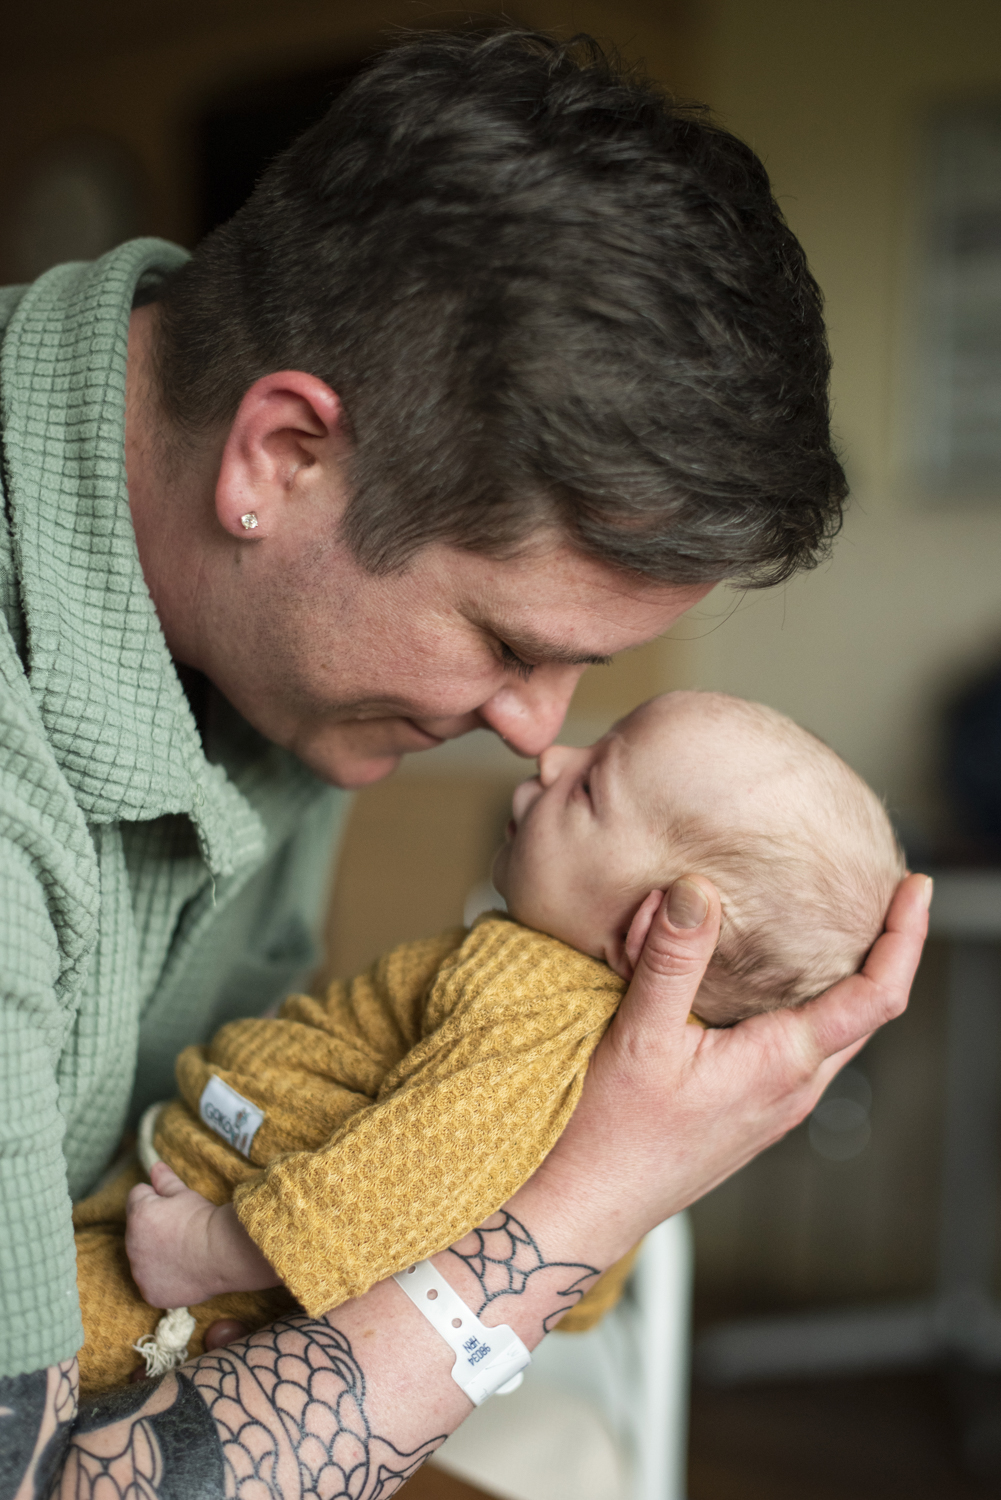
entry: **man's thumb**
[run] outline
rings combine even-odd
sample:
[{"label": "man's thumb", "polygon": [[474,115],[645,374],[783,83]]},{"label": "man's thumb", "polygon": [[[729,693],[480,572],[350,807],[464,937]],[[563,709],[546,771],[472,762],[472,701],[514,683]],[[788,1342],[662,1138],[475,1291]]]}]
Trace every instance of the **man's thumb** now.
[{"label": "man's thumb", "polygon": [[643,1022],[640,1012],[654,1006],[662,1016],[666,1007],[672,1016],[687,1016],[718,941],[720,921],[720,901],[714,885],[702,875],[684,875],[674,882],[655,911],[634,974],[629,993],[630,1018]]}]

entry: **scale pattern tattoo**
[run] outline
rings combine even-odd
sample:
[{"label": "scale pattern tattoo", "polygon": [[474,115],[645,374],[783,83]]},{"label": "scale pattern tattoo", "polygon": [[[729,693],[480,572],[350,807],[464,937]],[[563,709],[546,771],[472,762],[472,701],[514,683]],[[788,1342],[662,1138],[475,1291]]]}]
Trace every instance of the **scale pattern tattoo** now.
[{"label": "scale pattern tattoo", "polygon": [[204,1356],[155,1385],[147,1381],[113,1393],[85,1408],[66,1466],[59,1500],[298,1500],[387,1500],[445,1439],[441,1434],[406,1454],[372,1430],[365,1410],[365,1377],[346,1337],[336,1329],[299,1316],[281,1320],[246,1339]]},{"label": "scale pattern tattoo", "polygon": [[459,1247],[453,1246],[449,1252],[463,1262],[478,1283],[483,1300],[474,1310],[481,1317],[484,1309],[498,1298],[522,1295],[530,1279],[544,1278],[559,1302],[543,1319],[543,1327],[548,1334],[564,1314],[577,1303],[601,1273],[598,1269],[581,1264],[547,1262],[526,1227],[507,1210],[499,1211],[464,1238]]},{"label": "scale pattern tattoo", "polygon": [[[61,1500],[388,1500],[446,1439],[442,1433],[407,1453],[373,1431],[365,1408],[367,1381],[347,1337],[339,1329],[303,1316],[285,1318],[243,1340],[216,1351],[155,1383],[145,1381],[85,1404],[75,1426],[61,1480],[53,1473]],[[574,1263],[547,1262],[524,1224],[503,1209],[451,1250],[480,1288],[479,1314],[505,1297],[521,1297],[529,1285],[552,1295],[555,1304],[542,1321],[547,1332],[601,1274],[596,1268]],[[39,1390],[24,1390],[22,1405],[38,1406]],[[37,1500],[54,1492],[34,1486]]]},{"label": "scale pattern tattoo", "polygon": [[[194,1379],[220,1434],[226,1473],[226,1495],[234,1500],[263,1500],[274,1492],[273,1477],[285,1447],[298,1462],[302,1500],[384,1500],[418,1469],[444,1440],[443,1434],[404,1454],[386,1439],[372,1433],[365,1411],[365,1377],[346,1337],[335,1328],[313,1323],[303,1316],[279,1320],[240,1346],[229,1346],[199,1360]],[[281,1427],[268,1415],[277,1411]]]}]

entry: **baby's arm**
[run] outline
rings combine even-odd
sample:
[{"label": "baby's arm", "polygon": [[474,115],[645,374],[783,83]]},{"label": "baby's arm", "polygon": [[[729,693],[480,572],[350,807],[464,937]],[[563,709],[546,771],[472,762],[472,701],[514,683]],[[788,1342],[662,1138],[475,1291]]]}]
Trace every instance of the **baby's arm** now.
[{"label": "baby's arm", "polygon": [[217,1206],[187,1186],[165,1162],[157,1162],[150,1171],[152,1186],[141,1184],[131,1190],[127,1207],[126,1249],[134,1278],[145,1300],[153,1307],[168,1308],[194,1305],[220,1293],[259,1290],[278,1285],[280,1278],[238,1220],[232,1202]]},{"label": "baby's arm", "polygon": [[356,1112],[318,1149],[283,1153],[233,1194],[237,1215],[287,1287],[309,1312],[336,1306],[392,1272],[432,1254],[484,1220],[533,1173],[561,1134],[578,1099],[589,1057],[614,1012],[623,984],[605,966],[508,922],[497,921],[476,929],[433,981],[424,1009],[425,1033],[384,1077],[377,1099]]},{"label": "baby's arm", "polygon": [[[303,1147],[303,1134],[319,1148],[335,1128],[371,1102],[386,1071],[400,1060],[419,1033],[420,996],[445,955],[459,944],[461,932],[402,946],[352,984],[333,984],[325,1001],[290,996],[291,1019],[263,1018],[224,1025],[207,1047],[190,1047],[178,1058],[178,1078],[189,1112],[200,1115],[199,1100],[208,1078],[220,1073],[260,1106],[266,1118],[257,1138],[266,1153],[258,1162]],[[280,1276],[243,1227],[231,1202],[217,1205],[185,1184],[163,1161],[151,1171],[152,1186],[137,1186],[129,1196],[126,1245],[134,1279],[147,1302],[154,1307],[190,1306],[220,1293],[259,1290],[281,1284]],[[198,1156],[197,1141],[185,1127],[186,1111],[175,1103],[160,1115],[157,1148],[200,1170],[201,1178],[219,1176],[211,1159]],[[331,1097],[316,1099],[316,1085],[323,1078],[331,1085]],[[313,1099],[313,1119],[303,1107],[302,1098]],[[379,1003],[365,1003],[367,993],[374,990]],[[317,1128],[325,1113],[331,1118],[327,1129]],[[299,1237],[291,1232],[289,1249],[292,1254]]]}]

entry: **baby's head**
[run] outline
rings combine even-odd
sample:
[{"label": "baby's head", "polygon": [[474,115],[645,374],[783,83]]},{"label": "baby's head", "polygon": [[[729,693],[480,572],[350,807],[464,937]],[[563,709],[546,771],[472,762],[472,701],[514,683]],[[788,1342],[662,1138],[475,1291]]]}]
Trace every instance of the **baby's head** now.
[{"label": "baby's head", "polygon": [[879,932],[904,863],[883,806],[869,787],[822,742],[773,709],[717,693],[677,692],[644,703],[590,748],[551,747],[540,757],[538,776],[516,788],[506,844],[497,857],[493,878],[515,918],[606,961],[626,979],[632,974],[625,941],[632,921],[646,897],[688,872],[707,875],[719,891],[723,910],[720,939],[694,1008],[704,1020],[720,1023],[810,998],[857,968]]}]

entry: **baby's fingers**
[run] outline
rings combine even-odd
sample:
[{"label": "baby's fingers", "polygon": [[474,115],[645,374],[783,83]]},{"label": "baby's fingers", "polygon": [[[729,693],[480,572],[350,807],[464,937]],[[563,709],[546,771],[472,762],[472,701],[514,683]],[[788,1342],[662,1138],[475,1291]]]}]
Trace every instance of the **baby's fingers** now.
[{"label": "baby's fingers", "polygon": [[173,1197],[187,1190],[185,1183],[181,1179],[166,1162],[160,1161],[153,1164],[150,1173],[152,1186],[158,1196],[163,1197]]},{"label": "baby's fingers", "polygon": [[139,1211],[144,1203],[151,1199],[156,1200],[158,1196],[156,1192],[150,1185],[142,1183],[137,1185],[130,1190],[127,1200],[126,1211],[129,1218]]}]

